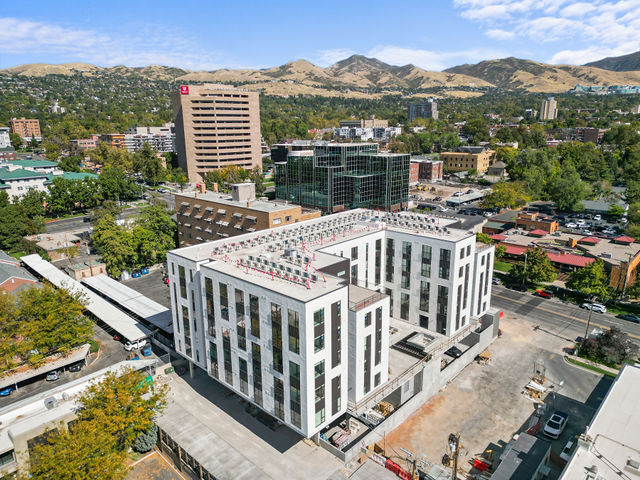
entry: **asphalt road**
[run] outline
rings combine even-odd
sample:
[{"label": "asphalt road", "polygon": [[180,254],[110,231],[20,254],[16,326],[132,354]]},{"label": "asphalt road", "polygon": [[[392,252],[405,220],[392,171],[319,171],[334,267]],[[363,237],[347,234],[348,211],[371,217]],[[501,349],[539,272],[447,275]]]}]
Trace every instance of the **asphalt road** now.
[{"label": "asphalt road", "polygon": [[[46,223],[46,233],[56,233],[83,230],[87,230],[91,224],[84,219],[89,217],[89,213],[88,215],[83,216],[68,218],[52,221]],[[138,213],[138,208],[132,207],[133,208],[128,208],[122,212],[121,218],[127,218]]]},{"label": "asphalt road", "polygon": [[[499,285],[494,285],[492,292],[492,306],[516,315],[526,317],[529,321],[537,323],[540,327],[554,334],[562,336],[571,341],[584,336],[590,311],[581,308],[577,305],[555,299],[546,299],[535,296],[530,293],[511,290]],[[590,331],[594,328],[607,329],[612,326],[616,326],[629,335],[636,343],[640,343],[640,325],[617,318],[611,314],[592,313]]]}]

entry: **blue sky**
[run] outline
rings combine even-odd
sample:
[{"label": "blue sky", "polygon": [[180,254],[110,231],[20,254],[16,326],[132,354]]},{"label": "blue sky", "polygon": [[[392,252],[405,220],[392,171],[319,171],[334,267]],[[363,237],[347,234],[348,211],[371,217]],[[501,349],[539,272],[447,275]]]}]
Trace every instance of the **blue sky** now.
[{"label": "blue sky", "polygon": [[225,68],[258,68],[274,66],[302,58],[324,67],[355,53],[374,57],[396,66],[411,63],[429,70],[440,70],[459,64],[512,56],[550,63],[580,64],[607,56],[626,54],[640,50],[640,0],[593,0],[580,2],[565,0],[487,0],[343,1],[225,0],[193,1],[189,0],[121,1],[22,0],[18,2],[5,2],[0,12],[0,69],[26,63],[88,62],[103,66],[119,65],[140,66],[159,64],[198,70]]}]

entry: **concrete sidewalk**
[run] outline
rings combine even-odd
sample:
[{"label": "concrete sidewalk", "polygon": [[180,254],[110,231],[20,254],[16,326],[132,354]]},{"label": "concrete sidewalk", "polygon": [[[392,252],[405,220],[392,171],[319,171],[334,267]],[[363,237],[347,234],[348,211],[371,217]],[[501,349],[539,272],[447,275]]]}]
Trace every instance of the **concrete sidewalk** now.
[{"label": "concrete sidewalk", "polygon": [[344,466],[338,459],[322,448],[304,443],[302,437],[283,425],[274,432],[245,411],[246,403],[213,380],[209,378],[202,372],[196,371],[195,379],[183,378],[174,374],[168,384],[171,389],[168,408],[158,420],[158,425],[189,454],[219,480],[266,479],[325,479],[342,470]]}]

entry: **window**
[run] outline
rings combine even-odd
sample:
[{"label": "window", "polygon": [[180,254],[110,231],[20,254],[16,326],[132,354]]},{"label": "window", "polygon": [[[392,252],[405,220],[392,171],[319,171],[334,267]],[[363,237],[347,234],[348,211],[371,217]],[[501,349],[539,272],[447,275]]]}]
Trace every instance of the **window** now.
[{"label": "window", "polygon": [[283,373],[282,346],[282,314],[280,305],[273,303],[271,305],[272,340],[273,348],[273,369],[280,373]]},{"label": "window", "polygon": [[214,309],[213,286],[213,282],[211,278],[205,277],[206,308],[208,324],[208,334],[211,336],[215,336],[215,318]]},{"label": "window", "polygon": [[229,320],[228,301],[228,288],[226,284],[220,283],[219,286],[219,295],[220,301],[221,317],[225,320]]},{"label": "window", "polygon": [[463,259],[464,257],[464,249],[463,247],[460,251],[460,259]]},{"label": "window", "polygon": [[14,450],[11,450],[0,454],[0,467],[11,463],[15,461]]},{"label": "window", "polygon": [[290,222],[291,220],[291,216],[285,216],[285,220],[286,222]]},{"label": "window", "polygon": [[408,320],[410,304],[410,298],[409,294],[405,293],[401,293],[400,317],[400,318],[404,320]]},{"label": "window", "polygon": [[322,360],[314,365],[314,378],[317,378],[323,375],[325,371],[325,367],[324,360]]},{"label": "window", "polygon": [[377,239],[375,245],[375,280],[374,278],[375,285],[379,285],[381,282],[381,256],[382,258],[381,249],[382,239]]},{"label": "window", "polygon": [[300,369],[299,365],[293,362],[289,362],[289,375],[291,422],[300,429],[301,421],[300,380]]},{"label": "window", "polygon": [[393,239],[387,239],[386,252],[386,281],[392,283],[394,275],[394,253],[395,247]]},{"label": "window", "polygon": [[374,380],[374,388],[379,386],[381,381],[381,374],[380,372],[376,374],[375,373]]},{"label": "window", "polygon": [[260,345],[252,342],[252,370],[253,374],[254,396],[254,400],[258,405],[262,405],[262,386],[261,379],[262,381],[261,358],[261,349]]},{"label": "window", "polygon": [[282,219],[280,218],[274,218],[273,223],[273,225],[277,225],[282,223]]},{"label": "window", "polygon": [[439,272],[439,278],[449,280],[450,270],[451,251],[447,249],[440,249]]},{"label": "window", "polygon": [[431,246],[426,245],[422,245],[422,251],[421,272],[421,276],[430,277],[431,273],[431,268],[432,250]]},{"label": "window", "polygon": [[469,269],[470,267],[468,263],[465,267],[464,287],[464,291],[463,296],[464,294],[463,301],[463,309],[467,307],[468,292],[469,278]]},{"label": "window", "polygon": [[288,312],[288,324],[289,346],[289,350],[294,353],[298,354],[300,353],[299,336],[299,312],[289,309]]},{"label": "window", "polygon": [[468,257],[471,253],[471,247],[469,244],[466,248],[466,254]]},{"label": "window", "polygon": [[371,312],[367,312],[369,313],[366,313],[364,319],[364,323],[365,327],[368,327],[370,324],[371,326],[371,319],[372,317]]},{"label": "window", "polygon": [[321,425],[325,420],[325,408],[323,407],[318,411],[316,412],[315,417],[315,426],[317,427]]},{"label": "window", "polygon": [[355,246],[351,248],[351,260],[357,260],[358,258],[358,248],[359,247]]},{"label": "window", "polygon": [[324,326],[324,309],[321,309],[314,312],[314,327]]},{"label": "window", "polygon": [[274,414],[283,421],[285,416],[284,405],[284,384],[282,380],[278,378],[274,378]]},{"label": "window", "polygon": [[185,269],[183,266],[179,266],[179,277],[180,289],[181,297],[184,299],[188,298],[187,297],[187,290],[186,286]]},{"label": "window", "polygon": [[429,312],[430,283],[422,279],[420,289],[419,305],[419,309],[424,312]]},{"label": "window", "polygon": [[223,329],[222,333],[223,347],[223,355],[225,375],[225,380],[228,384],[233,386],[233,373],[232,368],[231,345],[231,338],[230,340],[231,333],[229,329]]},{"label": "window", "polygon": [[209,347],[211,367],[211,375],[216,378],[219,378],[218,355],[217,354],[217,345],[213,342],[209,342]]},{"label": "window", "polygon": [[376,310],[376,324],[375,329],[376,327],[375,348],[375,364],[376,366],[381,363],[382,355],[382,307],[378,307]]},{"label": "window", "polygon": [[350,282],[353,286],[358,284],[358,265],[356,264],[351,266],[350,275]]},{"label": "window", "polygon": [[320,335],[315,337],[314,340],[314,352],[316,352],[316,353],[320,351],[324,348],[324,333]]},{"label": "window", "polygon": [[191,341],[190,326],[189,312],[188,307],[182,306],[183,329],[185,341],[185,352],[187,356],[191,357],[192,355]]},{"label": "window", "polygon": [[410,242],[402,242],[402,259],[401,282],[401,288],[407,289],[410,288],[410,282],[411,260],[411,254],[412,246]]},{"label": "window", "polygon": [[260,321],[259,304],[259,300],[258,296],[253,295],[249,295],[250,309],[251,335],[257,338],[260,338]]},{"label": "window", "polygon": [[236,313],[237,337],[238,347],[242,350],[246,350],[246,326],[245,315],[244,292],[238,289],[235,289],[235,301]]},{"label": "window", "polygon": [[448,287],[440,285],[438,287],[436,319],[437,324],[436,327],[436,331],[442,334],[446,334],[446,325],[448,309]]},{"label": "window", "polygon": [[323,400],[325,396],[325,388],[324,384],[319,386],[315,389],[315,403],[317,403]]}]

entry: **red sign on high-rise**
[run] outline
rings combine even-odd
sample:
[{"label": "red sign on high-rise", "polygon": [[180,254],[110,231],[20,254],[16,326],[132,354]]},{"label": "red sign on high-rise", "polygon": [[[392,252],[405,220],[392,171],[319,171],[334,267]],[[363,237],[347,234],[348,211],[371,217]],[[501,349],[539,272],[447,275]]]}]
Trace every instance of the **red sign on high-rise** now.
[{"label": "red sign on high-rise", "polygon": [[188,95],[189,93],[189,86],[185,85],[183,85],[180,87],[180,91],[182,95]]}]

